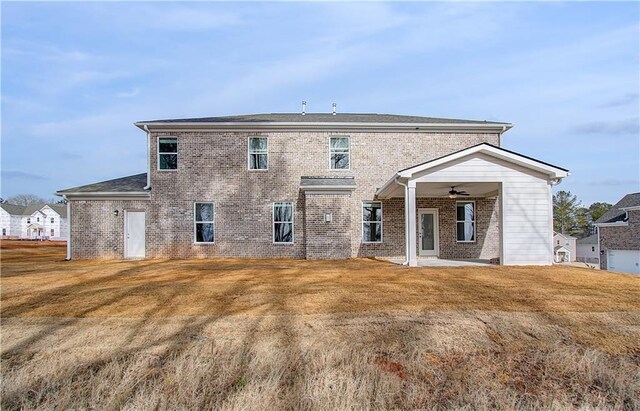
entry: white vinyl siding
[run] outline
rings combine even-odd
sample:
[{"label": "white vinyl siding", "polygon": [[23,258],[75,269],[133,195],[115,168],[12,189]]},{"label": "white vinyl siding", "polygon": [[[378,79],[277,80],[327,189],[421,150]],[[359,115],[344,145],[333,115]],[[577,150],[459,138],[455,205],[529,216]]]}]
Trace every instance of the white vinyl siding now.
[{"label": "white vinyl siding", "polygon": [[415,181],[450,183],[463,182],[501,182],[501,202],[499,208],[503,243],[501,264],[509,265],[531,265],[552,264],[553,256],[553,246],[551,188],[547,181],[546,176],[525,168],[478,152],[453,163],[426,170],[422,176],[416,176]]},{"label": "white vinyl siding", "polygon": [[248,137],[248,170],[268,170],[268,138],[265,136],[259,136],[255,137]]}]

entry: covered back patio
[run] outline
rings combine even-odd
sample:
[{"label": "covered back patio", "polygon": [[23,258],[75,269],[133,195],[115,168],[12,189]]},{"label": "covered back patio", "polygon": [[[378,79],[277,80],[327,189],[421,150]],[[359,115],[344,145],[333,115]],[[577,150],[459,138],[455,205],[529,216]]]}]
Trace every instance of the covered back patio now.
[{"label": "covered back patio", "polygon": [[430,259],[437,259],[473,262],[491,262],[509,265],[548,265],[553,263],[553,220],[551,187],[569,174],[567,170],[488,144],[484,143],[397,172],[376,193],[378,200],[404,199],[405,259],[403,263],[413,267]]}]

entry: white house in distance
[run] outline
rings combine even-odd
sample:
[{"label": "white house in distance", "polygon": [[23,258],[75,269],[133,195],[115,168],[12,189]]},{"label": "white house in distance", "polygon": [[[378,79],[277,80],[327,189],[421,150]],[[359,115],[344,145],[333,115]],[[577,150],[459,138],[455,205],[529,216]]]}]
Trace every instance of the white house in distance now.
[{"label": "white house in distance", "polygon": [[599,243],[598,238],[598,234],[594,234],[587,237],[583,238],[577,240],[576,253],[576,260],[580,262],[596,264],[599,264],[600,254]]},{"label": "white house in distance", "polygon": [[576,261],[576,242],[577,238],[569,235],[560,233],[554,232],[553,240],[554,252],[554,260],[556,263],[565,262],[569,262]]},{"label": "white house in distance", "polygon": [[66,240],[68,235],[68,226],[66,209],[66,205],[60,204],[38,204],[25,206],[3,203],[0,206],[0,225],[1,235],[3,239],[22,239],[45,240]]}]

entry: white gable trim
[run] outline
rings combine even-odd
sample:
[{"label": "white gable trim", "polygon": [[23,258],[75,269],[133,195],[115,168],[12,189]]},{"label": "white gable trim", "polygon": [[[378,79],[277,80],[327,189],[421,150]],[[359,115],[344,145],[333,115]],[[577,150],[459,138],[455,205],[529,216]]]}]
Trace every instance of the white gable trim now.
[{"label": "white gable trim", "polygon": [[561,179],[571,174],[568,171],[542,162],[498,147],[483,143],[431,161],[397,172],[399,177],[410,178],[417,173],[454,161],[473,154],[480,153],[488,155],[545,174],[552,178]]}]

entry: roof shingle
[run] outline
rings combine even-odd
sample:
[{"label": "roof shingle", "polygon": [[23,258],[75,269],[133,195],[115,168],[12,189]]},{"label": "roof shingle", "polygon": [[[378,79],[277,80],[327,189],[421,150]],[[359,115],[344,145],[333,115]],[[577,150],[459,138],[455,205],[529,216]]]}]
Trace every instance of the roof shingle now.
[{"label": "roof shingle", "polygon": [[147,173],[142,173],[140,174],[114,179],[76,187],[57,191],[57,194],[80,193],[117,193],[138,192],[142,192],[147,183]]},{"label": "roof shingle", "polygon": [[620,222],[625,220],[626,212],[620,208],[640,206],[640,192],[635,193],[631,193],[626,195],[617,203],[597,220],[595,224],[602,223],[607,223]]}]

